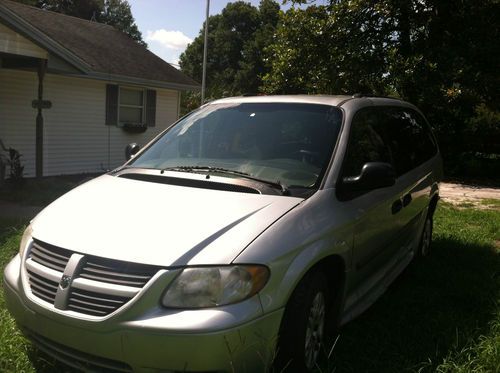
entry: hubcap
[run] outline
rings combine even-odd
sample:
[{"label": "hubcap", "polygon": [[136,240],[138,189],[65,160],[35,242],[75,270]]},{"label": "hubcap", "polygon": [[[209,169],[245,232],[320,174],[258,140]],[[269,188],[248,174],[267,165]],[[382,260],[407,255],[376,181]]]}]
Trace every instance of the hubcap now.
[{"label": "hubcap", "polygon": [[424,232],[423,230],[421,249],[421,254],[422,256],[426,256],[428,255],[430,250],[431,236],[432,227],[430,218],[429,220],[428,218],[425,223]]},{"label": "hubcap", "polygon": [[315,296],[310,307],[308,316],[306,333],[305,344],[305,358],[306,366],[309,370],[314,368],[320,351],[324,333],[325,315],[325,298],[322,292],[318,292]]}]

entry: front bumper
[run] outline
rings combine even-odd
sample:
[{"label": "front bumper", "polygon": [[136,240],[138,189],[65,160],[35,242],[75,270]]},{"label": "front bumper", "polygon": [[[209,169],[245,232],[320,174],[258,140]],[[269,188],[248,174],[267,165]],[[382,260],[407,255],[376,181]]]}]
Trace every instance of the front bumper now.
[{"label": "front bumper", "polygon": [[124,312],[113,317],[97,322],[63,315],[46,308],[28,298],[23,288],[21,277],[21,259],[17,255],[6,267],[4,275],[4,288],[7,307],[22,329],[39,347],[60,360],[81,369],[110,368],[121,371],[147,372],[181,371],[186,372],[254,372],[263,371],[272,359],[283,309],[264,315],[256,310],[260,309],[260,302],[257,296],[238,304],[213,309],[195,310],[166,310],[157,305],[144,309],[144,302],[138,302]]}]

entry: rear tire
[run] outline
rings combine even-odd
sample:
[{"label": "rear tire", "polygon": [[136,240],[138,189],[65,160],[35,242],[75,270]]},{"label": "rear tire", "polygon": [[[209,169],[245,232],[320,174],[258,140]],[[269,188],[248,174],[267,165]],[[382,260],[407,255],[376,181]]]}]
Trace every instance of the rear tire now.
[{"label": "rear tire", "polygon": [[276,358],[274,364],[277,372],[308,372],[315,368],[322,350],[326,329],[327,315],[329,300],[329,294],[326,277],[322,272],[318,271],[307,275],[298,285],[294,291],[286,307],[281,325]]}]

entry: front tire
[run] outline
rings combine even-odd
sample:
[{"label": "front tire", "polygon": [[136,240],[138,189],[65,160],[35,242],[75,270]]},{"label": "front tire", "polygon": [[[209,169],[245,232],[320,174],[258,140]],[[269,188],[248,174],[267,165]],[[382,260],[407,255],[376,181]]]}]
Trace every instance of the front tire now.
[{"label": "front tire", "polygon": [[326,331],[326,316],[328,308],[329,294],[326,277],[323,273],[318,271],[307,275],[299,284],[294,291],[286,307],[281,326],[278,342],[278,347],[275,365],[277,372],[308,372],[316,367],[322,350],[324,338]]},{"label": "front tire", "polygon": [[417,255],[421,257],[426,257],[430,255],[431,249],[432,238],[433,226],[433,219],[432,215],[428,215],[426,218],[423,229],[420,241],[418,250]]}]

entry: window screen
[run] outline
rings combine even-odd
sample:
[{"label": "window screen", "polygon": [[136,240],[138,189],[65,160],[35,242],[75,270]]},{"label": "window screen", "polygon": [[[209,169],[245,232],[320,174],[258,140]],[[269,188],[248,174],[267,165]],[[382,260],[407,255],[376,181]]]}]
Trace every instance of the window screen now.
[{"label": "window screen", "polygon": [[144,112],[144,94],[143,90],[130,89],[126,88],[120,88],[119,122],[124,123],[132,123],[134,124],[143,123],[144,119],[143,110]]}]

